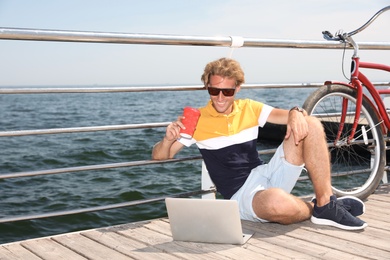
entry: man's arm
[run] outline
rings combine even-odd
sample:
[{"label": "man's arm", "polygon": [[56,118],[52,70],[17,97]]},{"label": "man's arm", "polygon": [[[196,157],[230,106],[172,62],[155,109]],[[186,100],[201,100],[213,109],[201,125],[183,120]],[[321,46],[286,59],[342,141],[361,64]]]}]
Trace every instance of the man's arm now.
[{"label": "man's arm", "polygon": [[177,140],[180,136],[180,129],[185,127],[184,126],[181,122],[183,116],[179,116],[177,121],[173,122],[167,126],[166,133],[163,139],[159,142],[154,145],[152,152],[152,159],[159,160],[169,159],[174,157],[183,147],[184,145],[177,141]]},{"label": "man's arm", "polygon": [[155,144],[152,151],[152,159],[157,160],[171,159],[172,158],[182,149],[184,145],[179,142],[175,140],[171,141],[167,139],[164,137],[161,141]]},{"label": "man's arm", "polygon": [[271,112],[266,122],[277,124],[282,124],[287,125],[287,129],[285,139],[288,139],[291,135],[294,138],[296,145],[307,136],[308,132],[308,126],[307,122],[305,118],[308,114],[304,111],[299,111],[295,109],[290,110],[286,110],[274,108]]}]

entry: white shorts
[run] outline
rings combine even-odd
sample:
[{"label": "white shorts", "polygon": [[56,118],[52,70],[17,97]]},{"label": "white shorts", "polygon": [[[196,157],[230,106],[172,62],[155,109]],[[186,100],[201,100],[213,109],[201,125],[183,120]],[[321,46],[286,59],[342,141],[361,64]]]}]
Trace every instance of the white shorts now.
[{"label": "white shorts", "polygon": [[254,195],[259,191],[271,188],[278,188],[282,189],[288,193],[290,193],[295,185],[302,171],[305,170],[304,165],[298,166],[291,164],[285,160],[284,156],[283,143],[278,148],[268,164],[261,165],[253,169],[244,184],[231,198],[231,200],[237,200],[239,205],[240,215],[241,219],[253,221],[267,222],[267,221],[257,217],[253,210],[252,203]]}]

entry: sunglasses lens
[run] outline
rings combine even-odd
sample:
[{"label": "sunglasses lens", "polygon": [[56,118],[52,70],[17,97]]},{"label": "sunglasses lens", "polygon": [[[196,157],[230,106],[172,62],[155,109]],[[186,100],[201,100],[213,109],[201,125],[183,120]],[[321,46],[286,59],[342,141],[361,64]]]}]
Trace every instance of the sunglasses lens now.
[{"label": "sunglasses lens", "polygon": [[222,89],[210,87],[206,88],[208,89],[208,93],[213,96],[217,96],[222,90],[223,95],[229,97],[234,95],[235,91],[235,89]]},{"label": "sunglasses lens", "polygon": [[235,89],[223,89],[222,92],[224,96],[233,96],[235,92]]},{"label": "sunglasses lens", "polygon": [[209,87],[208,90],[209,94],[215,96],[219,95],[220,91],[219,89],[215,88],[213,88]]}]

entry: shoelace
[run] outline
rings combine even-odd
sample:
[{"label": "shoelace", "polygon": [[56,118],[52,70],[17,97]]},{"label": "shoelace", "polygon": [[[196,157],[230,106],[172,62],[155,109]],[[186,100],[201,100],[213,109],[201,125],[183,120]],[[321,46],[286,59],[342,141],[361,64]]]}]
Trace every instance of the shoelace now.
[{"label": "shoelace", "polygon": [[[350,212],[351,206],[349,205],[345,205],[342,200],[335,200],[337,201],[331,200],[328,205],[328,209],[329,207],[330,209],[336,206],[337,208],[343,210],[341,211],[345,212],[343,211]],[[316,199],[314,199],[316,198],[312,199],[312,203],[313,201],[316,205]],[[337,212],[336,210],[336,214],[337,216]]]},{"label": "shoelace", "polygon": [[342,207],[348,211],[350,211],[351,207],[350,205],[345,205],[342,200],[337,200],[336,204],[338,204]]},{"label": "shoelace", "polygon": [[342,201],[338,200],[334,201],[335,200],[331,200],[328,205],[328,209],[329,207],[330,209],[336,207],[336,217],[339,213],[343,213],[341,214],[344,215],[348,212],[347,208],[351,208],[347,205],[344,205]]}]

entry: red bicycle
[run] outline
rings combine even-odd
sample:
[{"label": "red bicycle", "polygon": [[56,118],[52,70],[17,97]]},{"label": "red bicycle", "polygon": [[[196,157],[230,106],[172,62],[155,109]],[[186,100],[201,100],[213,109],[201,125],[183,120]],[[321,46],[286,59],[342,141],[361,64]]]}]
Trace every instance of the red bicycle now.
[{"label": "red bicycle", "polygon": [[331,158],[332,170],[332,185],[334,193],[338,196],[352,195],[364,199],[374,192],[382,180],[385,169],[386,157],[386,142],[385,137],[390,126],[390,119],[380,95],[385,94],[390,94],[390,89],[377,89],[372,83],[360,70],[361,68],[379,70],[390,72],[390,66],[381,64],[360,61],[358,54],[359,47],[352,37],[366,28],[380,15],[386,11],[390,10],[390,5],[379,11],[367,22],[359,28],[349,33],[338,33],[334,36],[327,31],[323,32],[324,38],[328,40],[340,41],[346,44],[350,44],[354,49],[351,66],[350,83],[328,81],[309,96],[303,106],[309,114],[317,117],[322,121],[326,134]]}]

